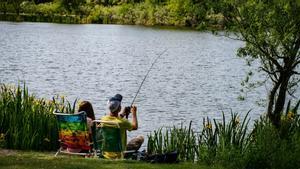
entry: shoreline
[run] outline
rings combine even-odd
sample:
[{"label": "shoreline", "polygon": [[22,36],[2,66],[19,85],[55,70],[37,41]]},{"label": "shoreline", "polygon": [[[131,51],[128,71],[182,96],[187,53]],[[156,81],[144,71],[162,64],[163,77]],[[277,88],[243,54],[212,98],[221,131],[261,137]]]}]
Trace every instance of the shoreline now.
[{"label": "shoreline", "polygon": [[68,24],[101,24],[122,25],[126,25],[141,26],[147,28],[159,29],[174,30],[200,31],[221,31],[225,30],[224,25],[218,24],[208,24],[204,27],[202,28],[189,26],[167,25],[160,25],[156,24],[152,25],[144,24],[130,24],[123,22],[111,20],[104,22],[102,19],[102,22],[93,22],[89,21],[88,16],[84,15],[71,15],[63,14],[65,15],[55,14],[50,15],[40,14],[35,14],[21,13],[18,15],[15,13],[6,13],[0,12],[0,21],[15,22],[28,22],[47,23]]}]

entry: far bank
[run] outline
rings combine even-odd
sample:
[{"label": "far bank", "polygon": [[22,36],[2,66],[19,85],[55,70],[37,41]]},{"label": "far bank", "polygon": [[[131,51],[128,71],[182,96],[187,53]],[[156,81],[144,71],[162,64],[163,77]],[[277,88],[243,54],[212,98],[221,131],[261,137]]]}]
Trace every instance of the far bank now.
[{"label": "far bank", "polygon": [[156,26],[168,26],[181,28],[184,27],[199,30],[216,29],[220,30],[224,29],[224,18],[220,11],[215,9],[215,4],[211,4],[199,3],[188,0],[189,1],[178,1],[156,2],[152,1],[130,2],[121,2],[113,4],[108,4],[89,1],[85,1],[72,7],[64,5],[63,0],[55,0],[52,2],[37,3],[33,2],[19,0],[17,4],[10,2],[0,2],[0,20],[5,21],[15,21],[20,22],[24,21],[29,22],[48,22],[74,24],[86,24],[90,23],[99,24],[112,24],[133,25]]}]

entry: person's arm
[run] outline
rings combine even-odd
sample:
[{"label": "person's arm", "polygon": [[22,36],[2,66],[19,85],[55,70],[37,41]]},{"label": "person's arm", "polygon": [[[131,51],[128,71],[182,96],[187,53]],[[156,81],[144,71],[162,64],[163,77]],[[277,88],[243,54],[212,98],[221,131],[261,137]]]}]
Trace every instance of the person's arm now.
[{"label": "person's arm", "polygon": [[132,130],[137,130],[138,128],[137,112],[137,107],[136,106],[132,106],[131,108],[132,116]]}]

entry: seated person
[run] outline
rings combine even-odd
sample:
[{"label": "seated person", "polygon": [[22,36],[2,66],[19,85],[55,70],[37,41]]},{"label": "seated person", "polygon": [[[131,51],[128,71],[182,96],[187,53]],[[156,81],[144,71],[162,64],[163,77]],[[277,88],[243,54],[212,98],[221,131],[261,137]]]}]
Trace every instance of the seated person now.
[{"label": "seated person", "polygon": [[87,101],[82,101],[82,103],[81,101],[79,105],[78,112],[84,111],[85,113],[86,111],[87,119],[87,125],[89,129],[90,139],[91,139],[92,132],[93,120],[95,120],[95,117],[93,108],[91,103]]},{"label": "seated person", "polygon": [[[122,95],[118,94],[108,100],[108,103],[109,115],[104,116],[100,119],[106,121],[116,122],[119,124],[121,132],[121,139],[123,151],[127,150],[126,149],[127,137],[126,133],[127,129],[128,131],[137,130],[138,128],[137,111],[137,107],[132,105],[131,109],[132,115],[132,122],[129,122],[126,118],[122,118],[119,114],[120,113],[122,108],[121,107]],[[128,147],[132,150],[138,150],[144,141],[144,140],[143,136],[137,136],[139,137],[133,139],[133,141],[130,141],[130,147]],[[106,158],[110,159],[114,159],[123,158],[121,152],[104,152],[103,155]],[[121,114],[128,113],[130,112],[126,112],[125,108]]]},{"label": "seated person", "polygon": [[[87,125],[89,133],[89,138],[91,142],[92,140],[92,132],[93,120],[95,120],[95,117],[93,108],[91,103],[87,101],[83,101],[79,103],[78,113],[83,111],[86,112],[87,118]],[[80,149],[68,148],[69,153],[70,152],[77,153],[81,153],[85,152]]]}]

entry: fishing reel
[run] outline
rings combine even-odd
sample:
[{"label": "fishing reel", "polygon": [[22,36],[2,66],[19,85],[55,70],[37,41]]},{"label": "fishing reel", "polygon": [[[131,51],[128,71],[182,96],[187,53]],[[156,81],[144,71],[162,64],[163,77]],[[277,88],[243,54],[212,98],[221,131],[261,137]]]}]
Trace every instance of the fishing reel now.
[{"label": "fishing reel", "polygon": [[131,112],[131,108],[132,107],[128,106],[126,107],[125,108],[124,113],[128,116]]}]

